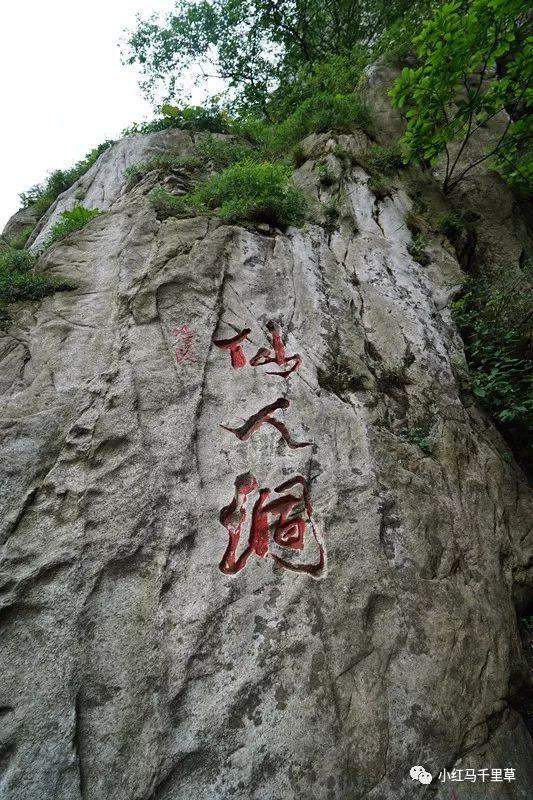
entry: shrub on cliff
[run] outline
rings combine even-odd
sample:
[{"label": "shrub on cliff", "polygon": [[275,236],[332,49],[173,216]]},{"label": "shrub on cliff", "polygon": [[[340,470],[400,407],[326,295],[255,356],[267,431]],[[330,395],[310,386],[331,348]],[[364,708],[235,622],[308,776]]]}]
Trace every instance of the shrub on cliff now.
[{"label": "shrub on cliff", "polygon": [[82,228],[91,220],[102,213],[99,209],[88,209],[81,205],[77,205],[73,209],[62,212],[58,221],[51,227],[50,236],[46,243],[47,246],[66,237],[69,234]]},{"label": "shrub on cliff", "polygon": [[72,284],[64,280],[33,272],[36,261],[36,257],[26,250],[8,248],[0,253],[0,315],[5,319],[5,312],[2,307],[7,303],[23,300],[37,300],[54,292],[73,288]]},{"label": "shrub on cliff", "polygon": [[233,126],[234,132],[246,138],[259,147],[264,155],[270,158],[274,158],[287,155],[289,150],[300,142],[303,138],[312,133],[320,133],[331,131],[339,133],[348,132],[356,128],[367,130],[371,127],[371,114],[369,108],[358,93],[352,92],[346,94],[332,94],[320,93],[304,101],[280,124],[268,124],[259,119],[251,118],[235,122]]},{"label": "shrub on cliff", "polygon": [[481,275],[475,274],[468,279],[463,297],[454,304],[454,318],[463,336],[473,392],[480,402],[511,434],[524,447],[528,439],[528,432],[533,424],[532,378],[533,372],[533,335],[531,322],[533,315],[533,298],[531,290],[533,275],[533,265],[528,264],[519,272],[490,283]]},{"label": "shrub on cliff", "polygon": [[161,116],[149,122],[134,123],[122,131],[122,136],[152,133],[171,128],[175,128],[200,132],[225,133],[229,131],[229,119],[226,113],[213,104],[205,107],[199,106],[185,106],[181,108],[165,103],[161,108]]},{"label": "shrub on cliff", "polygon": [[301,225],[304,219],[305,200],[302,192],[290,183],[292,169],[280,163],[258,162],[248,160],[233,165],[207,181],[196,190],[193,197],[194,202],[209,209],[218,209],[219,217],[229,222],[246,221],[265,222],[285,228],[290,225]]},{"label": "shrub on cliff", "polygon": [[189,216],[193,216],[197,213],[197,209],[192,205],[187,195],[174,195],[169,192],[160,186],[156,186],[148,193],[148,200],[155,210],[156,214],[159,219],[165,219],[169,217],[175,217],[180,218]]}]

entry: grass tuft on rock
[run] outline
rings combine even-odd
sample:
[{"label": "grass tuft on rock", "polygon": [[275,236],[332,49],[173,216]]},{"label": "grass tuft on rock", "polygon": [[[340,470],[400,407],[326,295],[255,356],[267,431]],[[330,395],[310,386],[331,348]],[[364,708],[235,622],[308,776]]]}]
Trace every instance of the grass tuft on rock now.
[{"label": "grass tuft on rock", "polygon": [[407,250],[413,259],[422,266],[428,266],[431,261],[430,255],[428,254],[426,249],[429,243],[429,241],[426,236],[420,233],[414,236],[407,246]]},{"label": "grass tuft on rock", "polygon": [[47,247],[54,243],[63,239],[72,232],[82,229],[90,221],[102,213],[99,209],[88,209],[81,205],[77,205],[73,209],[62,212],[58,221],[51,227],[50,236],[46,243]]},{"label": "grass tuft on rock", "polygon": [[62,279],[34,272],[34,268],[37,260],[35,256],[28,251],[22,249],[8,248],[0,253],[0,324],[5,326],[8,319],[6,304],[24,300],[39,300],[57,291],[62,291],[74,288],[74,284]]}]

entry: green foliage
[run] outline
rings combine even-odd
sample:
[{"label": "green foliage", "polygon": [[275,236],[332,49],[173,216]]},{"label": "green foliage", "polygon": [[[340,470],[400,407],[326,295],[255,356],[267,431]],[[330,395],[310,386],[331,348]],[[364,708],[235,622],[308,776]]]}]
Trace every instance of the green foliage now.
[{"label": "green foliage", "polygon": [[290,158],[294,167],[298,168],[304,164],[307,160],[307,156],[304,149],[301,144],[296,144],[290,152]]},{"label": "green foliage", "polygon": [[454,304],[453,315],[465,342],[465,351],[469,365],[473,392],[483,406],[501,423],[516,430],[527,441],[527,431],[533,423],[533,408],[532,385],[533,299],[531,277],[516,274],[512,277],[507,276],[491,284],[478,275],[471,277],[466,285],[463,297]]},{"label": "green foliage", "polygon": [[161,116],[149,122],[135,123],[121,132],[123,136],[152,133],[171,128],[200,132],[229,133],[230,122],[228,114],[213,103],[206,106],[184,106],[180,108],[165,103],[161,108]]},{"label": "green foliage", "polygon": [[419,425],[406,428],[400,431],[400,435],[403,439],[420,448],[421,451],[427,455],[432,456],[434,444],[431,434],[431,423],[419,423]]},{"label": "green foliage", "polygon": [[530,113],[515,121],[510,128],[506,137],[501,144],[498,152],[496,165],[499,172],[512,188],[522,195],[529,196],[533,189],[533,149],[531,145],[533,138],[533,115]]},{"label": "green foliage", "polygon": [[412,258],[422,266],[427,266],[432,261],[426,249],[429,243],[427,237],[423,234],[419,233],[413,237],[407,246],[407,249]]},{"label": "green foliage", "polygon": [[365,66],[371,61],[371,54],[369,48],[361,45],[355,45],[350,52],[340,55],[332,55],[321,61],[303,64],[295,78],[289,82],[285,81],[275,90],[268,95],[266,109],[266,116],[273,122],[282,122],[307,100],[311,100],[318,95],[350,95],[361,82]]},{"label": "green foliage", "polygon": [[60,215],[60,219],[51,227],[50,236],[45,245],[49,246],[53,243],[61,240],[71,233],[81,229],[91,220],[103,213],[98,209],[88,209],[81,205],[77,205],[71,210],[64,211]]},{"label": "green foliage", "polygon": [[0,251],[0,270],[5,273],[8,272],[16,272],[25,273],[32,269],[37,258],[27,250],[12,248]]},{"label": "green foliage", "polygon": [[334,172],[329,165],[325,162],[321,162],[317,164],[316,170],[320,184],[324,186],[329,186],[333,185],[336,181],[336,176]]},{"label": "green foliage", "polygon": [[233,139],[221,139],[211,135],[201,138],[196,144],[196,151],[199,158],[213,168],[217,170],[223,169],[235,163],[248,159],[259,157],[259,154],[247,143]]},{"label": "green foliage", "polygon": [[325,224],[324,226],[327,232],[331,234],[337,229],[339,217],[339,210],[337,202],[333,199],[322,205],[325,219]]},{"label": "green foliage", "polygon": [[73,288],[72,284],[56,278],[36,273],[33,270],[37,258],[26,250],[10,248],[0,253],[0,324],[5,325],[8,320],[5,304],[22,300],[37,300],[54,292]]},{"label": "green foliage", "polygon": [[438,221],[438,230],[452,242],[456,241],[464,232],[466,228],[466,223],[463,215],[456,211],[453,211],[442,214]]},{"label": "green foliage", "polygon": [[392,176],[405,166],[399,145],[396,144],[388,147],[374,146],[365,154],[365,167],[368,166],[371,175],[376,174],[386,176]]},{"label": "green foliage", "polygon": [[385,176],[377,174],[371,177],[368,183],[368,187],[378,201],[383,201],[386,197],[390,197],[392,193],[392,188],[389,181]]},{"label": "green foliage", "polygon": [[191,199],[196,206],[211,209],[218,209],[218,215],[227,222],[248,221],[265,222],[285,228],[290,225],[301,225],[304,219],[305,203],[303,192],[290,184],[291,169],[280,163],[258,162],[248,160],[233,165],[198,187]]},{"label": "green foliage", "polygon": [[245,142],[241,142],[234,139],[220,139],[213,135],[207,135],[199,140],[195,146],[195,155],[181,156],[166,153],[158,154],[147,161],[131,165],[124,171],[130,185],[139,180],[146,174],[152,171],[157,171],[167,174],[186,171],[196,171],[206,168],[218,171],[240,161],[260,157],[260,153]]},{"label": "green foliage", "polygon": [[190,216],[194,216],[197,212],[197,206],[192,203],[187,195],[173,195],[158,185],[149,192],[148,197],[149,201],[155,210],[159,219],[165,219],[169,217],[175,217],[180,218]]},{"label": "green foliage", "polygon": [[[375,29],[382,31],[372,49],[374,59],[382,57],[388,65],[395,67],[402,67],[413,54],[413,32],[420,29],[430,11],[432,6],[436,4],[433,0],[421,0],[417,2],[409,3],[407,8],[394,19],[389,26],[384,29]],[[443,0],[436,0],[437,3]]]},{"label": "green foliage", "polygon": [[352,154],[345,148],[338,144],[336,144],[332,150],[332,154],[342,162],[347,162],[351,163],[352,159]]},{"label": "green foliage", "polygon": [[[363,54],[376,32],[384,30],[411,7],[420,5],[420,0],[363,0],[357,2],[310,0],[304,4],[290,0],[265,3],[261,0],[182,0],[161,23],[154,17],[138,21],[137,29],[130,34],[125,62],[138,65],[143,75],[141,86],[150,98],[161,84],[167,97],[174,97],[189,79],[191,66],[196,66],[198,74],[213,73],[228,82],[228,94],[235,106],[271,121],[280,121],[298,104],[314,94],[348,93],[354,86],[364,61]],[[280,91],[274,93],[270,114],[268,98],[278,86]]]},{"label": "green foliage", "polygon": [[35,185],[26,191],[20,194],[21,203],[22,207],[33,206],[41,216],[50,207],[57,197],[69,188],[93,165],[103,152],[113,144],[113,140],[108,140],[92,150],[81,160],[68,170],[56,170],[51,173],[44,183]]},{"label": "green foliage", "polygon": [[[529,6],[528,0],[454,0],[438,7],[433,17],[425,22],[421,32],[414,40],[420,65],[414,68],[405,67],[391,90],[393,104],[406,111],[408,123],[402,142],[406,157],[415,161],[434,163],[443,153],[447,157],[443,189],[450,192],[474,167],[489,158],[516,185],[526,191],[532,187],[531,178],[533,160],[529,160],[525,170],[519,162],[531,124],[531,114],[513,122],[518,111],[533,102],[533,38],[525,36],[517,23],[520,16],[527,13]],[[479,129],[503,110],[509,111],[511,115],[498,140],[481,154],[472,155],[468,145]],[[486,79],[499,63],[506,66],[493,79]],[[457,152],[452,154],[449,144],[458,141]]]},{"label": "green foliage", "polygon": [[358,93],[352,92],[348,94],[318,94],[300,104],[289,117],[279,124],[269,125],[262,125],[257,122],[249,126],[248,131],[265,153],[275,157],[284,154],[310,133],[322,133],[331,131],[339,133],[352,131],[356,128],[367,130],[371,128],[371,114],[366,104]]},{"label": "green foliage", "polygon": [[305,200],[302,192],[290,184],[291,169],[280,163],[258,162],[251,160],[246,160],[230,166],[201,183],[190,193],[178,196],[172,194],[160,187],[154,188],[149,194],[150,201],[160,217],[182,217],[214,211],[226,222],[265,222],[285,228],[289,225],[299,225],[303,223],[305,211]]},{"label": "green foliage", "polygon": [[24,227],[18,235],[13,237],[9,237],[9,242],[8,240],[9,247],[16,249],[23,249],[25,246],[27,241],[33,230],[34,226],[30,225]]}]

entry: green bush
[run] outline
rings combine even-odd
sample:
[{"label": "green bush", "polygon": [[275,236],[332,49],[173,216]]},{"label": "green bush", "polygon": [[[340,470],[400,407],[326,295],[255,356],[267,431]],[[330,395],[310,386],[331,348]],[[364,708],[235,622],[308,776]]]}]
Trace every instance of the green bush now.
[{"label": "green bush", "polygon": [[206,107],[196,106],[185,106],[181,109],[165,103],[162,107],[162,116],[150,122],[136,123],[122,131],[123,136],[151,133],[171,128],[175,128],[200,132],[225,133],[229,132],[230,122],[227,114],[215,105]]},{"label": "green bush", "polygon": [[305,210],[305,200],[302,192],[290,184],[291,169],[281,164],[248,160],[231,166],[218,175],[214,176],[198,188],[191,198],[195,206],[218,210],[219,217],[229,222],[246,221],[265,222],[282,227],[290,225],[299,225],[303,223]]},{"label": "green bush", "polygon": [[160,186],[156,186],[148,193],[148,199],[155,210],[158,218],[163,219],[170,217],[183,217],[192,216],[197,213],[197,209],[190,201],[185,199],[188,195],[175,196]]},{"label": "green bush", "polygon": [[211,165],[214,169],[218,170],[226,168],[235,163],[248,159],[253,159],[258,153],[248,144],[231,139],[220,139],[212,135],[208,135],[200,139],[196,144],[196,151],[199,157],[203,162]]},{"label": "green bush", "polygon": [[413,237],[407,246],[407,249],[412,258],[422,266],[426,266],[432,261],[426,250],[426,248],[429,242],[426,236],[420,233]]},{"label": "green bush", "polygon": [[420,424],[417,426],[406,428],[400,431],[401,438],[418,447],[424,453],[431,456],[433,452],[433,441],[431,435],[431,424]]},{"label": "green bush", "polygon": [[444,214],[438,219],[438,230],[452,242],[456,241],[462,234],[465,231],[466,225],[464,218],[460,213],[452,211]]},{"label": "green bush", "polygon": [[325,220],[324,226],[326,231],[331,234],[337,229],[340,214],[337,202],[333,199],[332,199],[323,205],[323,209]]},{"label": "green bush", "polygon": [[66,237],[69,234],[82,228],[91,220],[103,213],[98,209],[88,209],[81,205],[77,205],[71,210],[64,211],[60,215],[60,219],[51,227],[50,236],[46,243],[47,246]]},{"label": "green bush", "polygon": [[328,164],[324,162],[317,164],[316,170],[318,175],[318,179],[321,185],[325,186],[329,186],[333,185],[336,181],[336,175]]},{"label": "green bush", "polygon": [[31,234],[33,230],[34,226],[30,225],[24,227],[17,236],[7,238],[5,237],[1,237],[3,240],[8,242],[9,247],[16,249],[24,249],[28,239]]},{"label": "green bush", "polygon": [[367,64],[372,62],[372,58],[369,48],[357,44],[347,53],[330,55],[326,59],[307,63],[302,66],[295,77],[290,82],[286,80],[268,96],[268,117],[277,122],[282,121],[292,114],[298,106],[317,95],[331,95],[342,94],[347,95],[354,91],[360,81]]},{"label": "green bush", "polygon": [[370,177],[368,184],[368,188],[374,195],[378,201],[382,201],[387,197],[391,197],[392,193],[392,187],[386,177],[382,175],[377,174]]},{"label": "green bush", "polygon": [[491,285],[477,274],[468,280],[463,297],[454,304],[453,315],[463,337],[473,390],[480,403],[500,422],[515,430],[527,442],[527,431],[533,423],[532,368],[532,332],[533,304],[531,284],[527,285],[522,276],[501,278]]},{"label": "green bush", "polygon": [[8,319],[4,304],[22,300],[37,300],[54,292],[74,288],[68,281],[32,272],[37,258],[26,250],[10,248],[0,253],[0,299],[1,303],[0,316],[4,325]]},{"label": "green bush", "polygon": [[273,158],[285,155],[305,137],[311,133],[336,132],[349,132],[356,128],[369,129],[371,125],[371,117],[369,109],[359,94],[352,92],[348,94],[330,94],[320,93],[304,101],[282,123],[269,125],[259,119],[249,119],[235,123],[233,130],[236,134],[244,137],[260,147],[264,155]]},{"label": "green bush", "polygon": [[57,197],[69,188],[93,165],[103,152],[109,148],[114,142],[111,140],[107,140],[92,150],[69,170],[56,170],[51,173],[44,183],[35,185],[26,191],[20,194],[20,198],[22,207],[33,206],[41,216],[50,207]]},{"label": "green bush", "polygon": [[16,272],[25,273],[32,269],[37,258],[27,250],[10,247],[0,252],[0,269],[3,273],[10,272]]},{"label": "green bush", "polygon": [[392,176],[405,166],[399,146],[396,144],[388,147],[374,146],[365,154],[366,165],[369,169],[372,174],[377,174],[387,176]]}]

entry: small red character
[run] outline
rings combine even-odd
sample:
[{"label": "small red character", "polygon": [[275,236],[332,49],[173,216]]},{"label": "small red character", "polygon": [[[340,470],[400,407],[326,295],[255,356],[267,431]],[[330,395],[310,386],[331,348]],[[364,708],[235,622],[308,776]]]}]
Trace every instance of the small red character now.
[{"label": "small red character", "polygon": [[[325,552],[312,521],[312,508],[306,480],[300,475],[290,479],[274,489],[277,494],[288,491],[298,484],[302,487],[302,495],[286,494],[267,502],[272,490],[265,488],[259,489],[259,496],[253,507],[248,544],[237,558],[237,550],[243,525],[247,517],[246,507],[248,495],[258,488],[257,480],[250,472],[237,477],[235,484],[235,494],[230,504],[220,511],[220,522],[228,532],[229,538],[228,545],[219,566],[223,574],[234,575],[243,569],[252,553],[263,559],[269,551],[271,537],[277,545],[293,550],[303,550],[306,525],[310,525],[315,540],[319,550],[319,558],[316,564],[303,564],[287,561],[273,553],[269,553],[277,564],[288,570],[305,573],[315,578],[321,577],[325,567]],[[274,522],[270,523],[270,517],[274,517]]]},{"label": "small red character", "polygon": [[172,333],[178,340],[178,346],[175,351],[177,364],[181,365],[186,361],[196,362],[196,360],[192,355],[191,351],[195,336],[195,332],[188,327],[188,325],[184,325],[179,328],[174,329]]},{"label": "small red character", "polygon": [[271,425],[277,429],[290,448],[295,449],[305,447],[312,446],[312,442],[297,442],[293,440],[285,424],[278,420],[272,418],[272,414],[281,409],[287,409],[290,405],[290,401],[285,398],[279,398],[251,416],[241,427],[234,428],[223,425],[220,426],[228,431],[233,433],[242,441],[247,441],[263,424],[267,424]]}]

